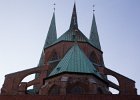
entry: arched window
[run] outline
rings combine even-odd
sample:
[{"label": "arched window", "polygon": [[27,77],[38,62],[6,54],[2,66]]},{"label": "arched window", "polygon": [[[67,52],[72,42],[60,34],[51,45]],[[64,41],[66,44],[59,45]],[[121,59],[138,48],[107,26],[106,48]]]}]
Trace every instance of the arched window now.
[{"label": "arched window", "polygon": [[51,87],[48,93],[50,95],[59,95],[60,93],[60,87],[59,87],[56,85],[55,85]]}]

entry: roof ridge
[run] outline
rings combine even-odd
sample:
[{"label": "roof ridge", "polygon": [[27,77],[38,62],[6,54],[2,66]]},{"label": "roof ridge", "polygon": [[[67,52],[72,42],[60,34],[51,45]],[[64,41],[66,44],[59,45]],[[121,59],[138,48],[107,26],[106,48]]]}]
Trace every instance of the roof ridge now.
[{"label": "roof ridge", "polygon": [[[68,63],[67,68],[68,71],[68,65],[71,63]],[[71,50],[72,54],[70,55],[73,55],[73,52]],[[72,56],[68,59],[70,60],[72,57]],[[69,51],[68,50],[68,52],[69,52]]]}]

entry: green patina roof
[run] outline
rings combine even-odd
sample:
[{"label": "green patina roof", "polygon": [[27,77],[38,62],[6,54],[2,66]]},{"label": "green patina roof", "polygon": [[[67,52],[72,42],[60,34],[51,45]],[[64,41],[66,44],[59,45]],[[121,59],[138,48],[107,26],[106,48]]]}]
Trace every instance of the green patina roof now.
[{"label": "green patina roof", "polygon": [[54,42],[50,42],[48,45],[46,41],[45,49],[46,48],[55,44],[62,41],[69,41],[74,42],[75,40],[79,42],[85,42],[90,44],[99,49],[101,49],[100,45],[99,40],[98,34],[95,21],[95,20],[94,16],[93,19],[91,31],[90,40],[78,29],[77,12],[76,14],[76,5],[74,4],[72,15],[71,20],[70,27],[68,31],[67,31],[62,35],[55,41]]},{"label": "green patina roof", "polygon": [[75,41],[88,42],[89,41],[85,35],[78,29],[77,16],[76,9],[76,5],[74,4],[72,15],[71,20],[70,27],[68,31],[67,31],[61,36],[53,43],[48,46],[50,46],[57,43],[61,41],[73,41],[77,40]]},{"label": "green patina roof", "polygon": [[64,41],[69,41],[73,42],[76,41],[80,42],[84,42],[88,43],[92,45],[100,50],[101,50],[101,49],[98,33],[96,23],[94,13],[93,15],[93,19],[91,29],[90,35],[90,39],[89,39],[78,29],[77,16],[76,9],[76,5],[74,4],[72,15],[71,20],[70,27],[68,31],[67,31],[57,39],[56,29],[55,18],[55,13],[53,13],[53,15],[50,26],[47,37],[45,43],[40,59],[38,66],[42,66],[44,63],[44,55],[43,53],[44,49],[59,42]]},{"label": "green patina roof", "polygon": [[49,29],[47,37],[45,43],[44,48],[45,48],[49,45],[53,43],[53,42],[57,40],[57,34],[56,30],[55,17],[55,13],[53,13],[53,15]]},{"label": "green patina roof", "polygon": [[100,50],[101,50],[101,48],[98,34],[96,23],[95,19],[95,15],[93,13],[93,17],[92,24],[90,34],[90,41],[92,45]]},{"label": "green patina roof", "polygon": [[79,30],[76,30],[76,31],[72,29],[70,29],[67,31],[55,41],[52,45],[61,41],[76,41],[74,40],[81,42],[89,42],[88,38]]},{"label": "green patina roof", "polygon": [[54,70],[50,73],[49,77],[65,72],[73,72],[80,73],[93,74],[101,78],[101,76],[94,66],[93,65],[84,53],[79,47],[76,43],[66,54],[64,57],[59,63]]},{"label": "green patina roof", "polygon": [[[84,42],[88,43],[97,48],[92,42],[92,41],[89,40],[79,29],[75,30],[74,29],[70,29],[67,31],[62,35],[53,43],[49,45],[48,46],[48,47],[53,45],[62,41],[66,41],[73,42],[76,40],[78,42]],[[98,47],[98,49],[99,49],[99,48]]]},{"label": "green patina roof", "polygon": [[40,66],[44,65],[44,49],[51,44],[54,43],[55,40],[56,42],[57,38],[56,26],[55,21],[55,13],[53,13],[53,15],[49,29],[45,43],[43,49],[39,62],[38,66]]}]

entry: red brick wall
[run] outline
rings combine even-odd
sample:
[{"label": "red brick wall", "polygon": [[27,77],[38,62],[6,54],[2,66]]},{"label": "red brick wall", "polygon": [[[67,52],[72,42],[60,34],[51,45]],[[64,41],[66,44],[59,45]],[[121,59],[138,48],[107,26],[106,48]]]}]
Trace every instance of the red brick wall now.
[{"label": "red brick wall", "polygon": [[[45,49],[45,62],[46,64],[54,52],[56,52],[60,58],[63,58],[64,56],[67,52],[74,44],[74,42],[61,42],[59,43],[54,45],[50,47]],[[80,47],[84,52],[87,56],[88,58],[93,51],[94,51],[96,55],[99,60],[99,64],[103,63],[102,62],[102,58],[103,60],[102,56],[102,52],[93,47],[89,44],[88,43],[84,43],[78,42],[78,44]]]}]

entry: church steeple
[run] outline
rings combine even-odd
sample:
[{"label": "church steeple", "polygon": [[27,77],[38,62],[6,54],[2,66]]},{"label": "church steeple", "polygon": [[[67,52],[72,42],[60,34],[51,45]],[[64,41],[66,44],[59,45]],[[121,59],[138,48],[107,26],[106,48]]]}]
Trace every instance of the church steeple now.
[{"label": "church steeple", "polygon": [[44,48],[45,48],[51,44],[55,41],[57,40],[57,34],[56,30],[55,17],[55,13],[54,11],[53,15],[49,29],[47,37],[45,43]]},{"label": "church steeple", "polygon": [[[53,15],[49,29],[45,43],[43,48],[41,56],[39,62],[38,66],[43,66],[44,64],[44,49],[50,45],[57,40],[57,34],[56,30],[55,17],[55,13],[54,11]],[[54,10],[55,12],[55,9]]]},{"label": "church steeple", "polygon": [[96,24],[95,17],[94,13],[93,12],[93,17],[91,29],[90,34],[90,40],[93,45],[94,46],[100,50],[101,50],[101,48],[99,38]]},{"label": "church steeple", "polygon": [[78,29],[77,17],[76,8],[76,4],[74,3],[73,11],[72,14],[70,26],[70,29]]}]

